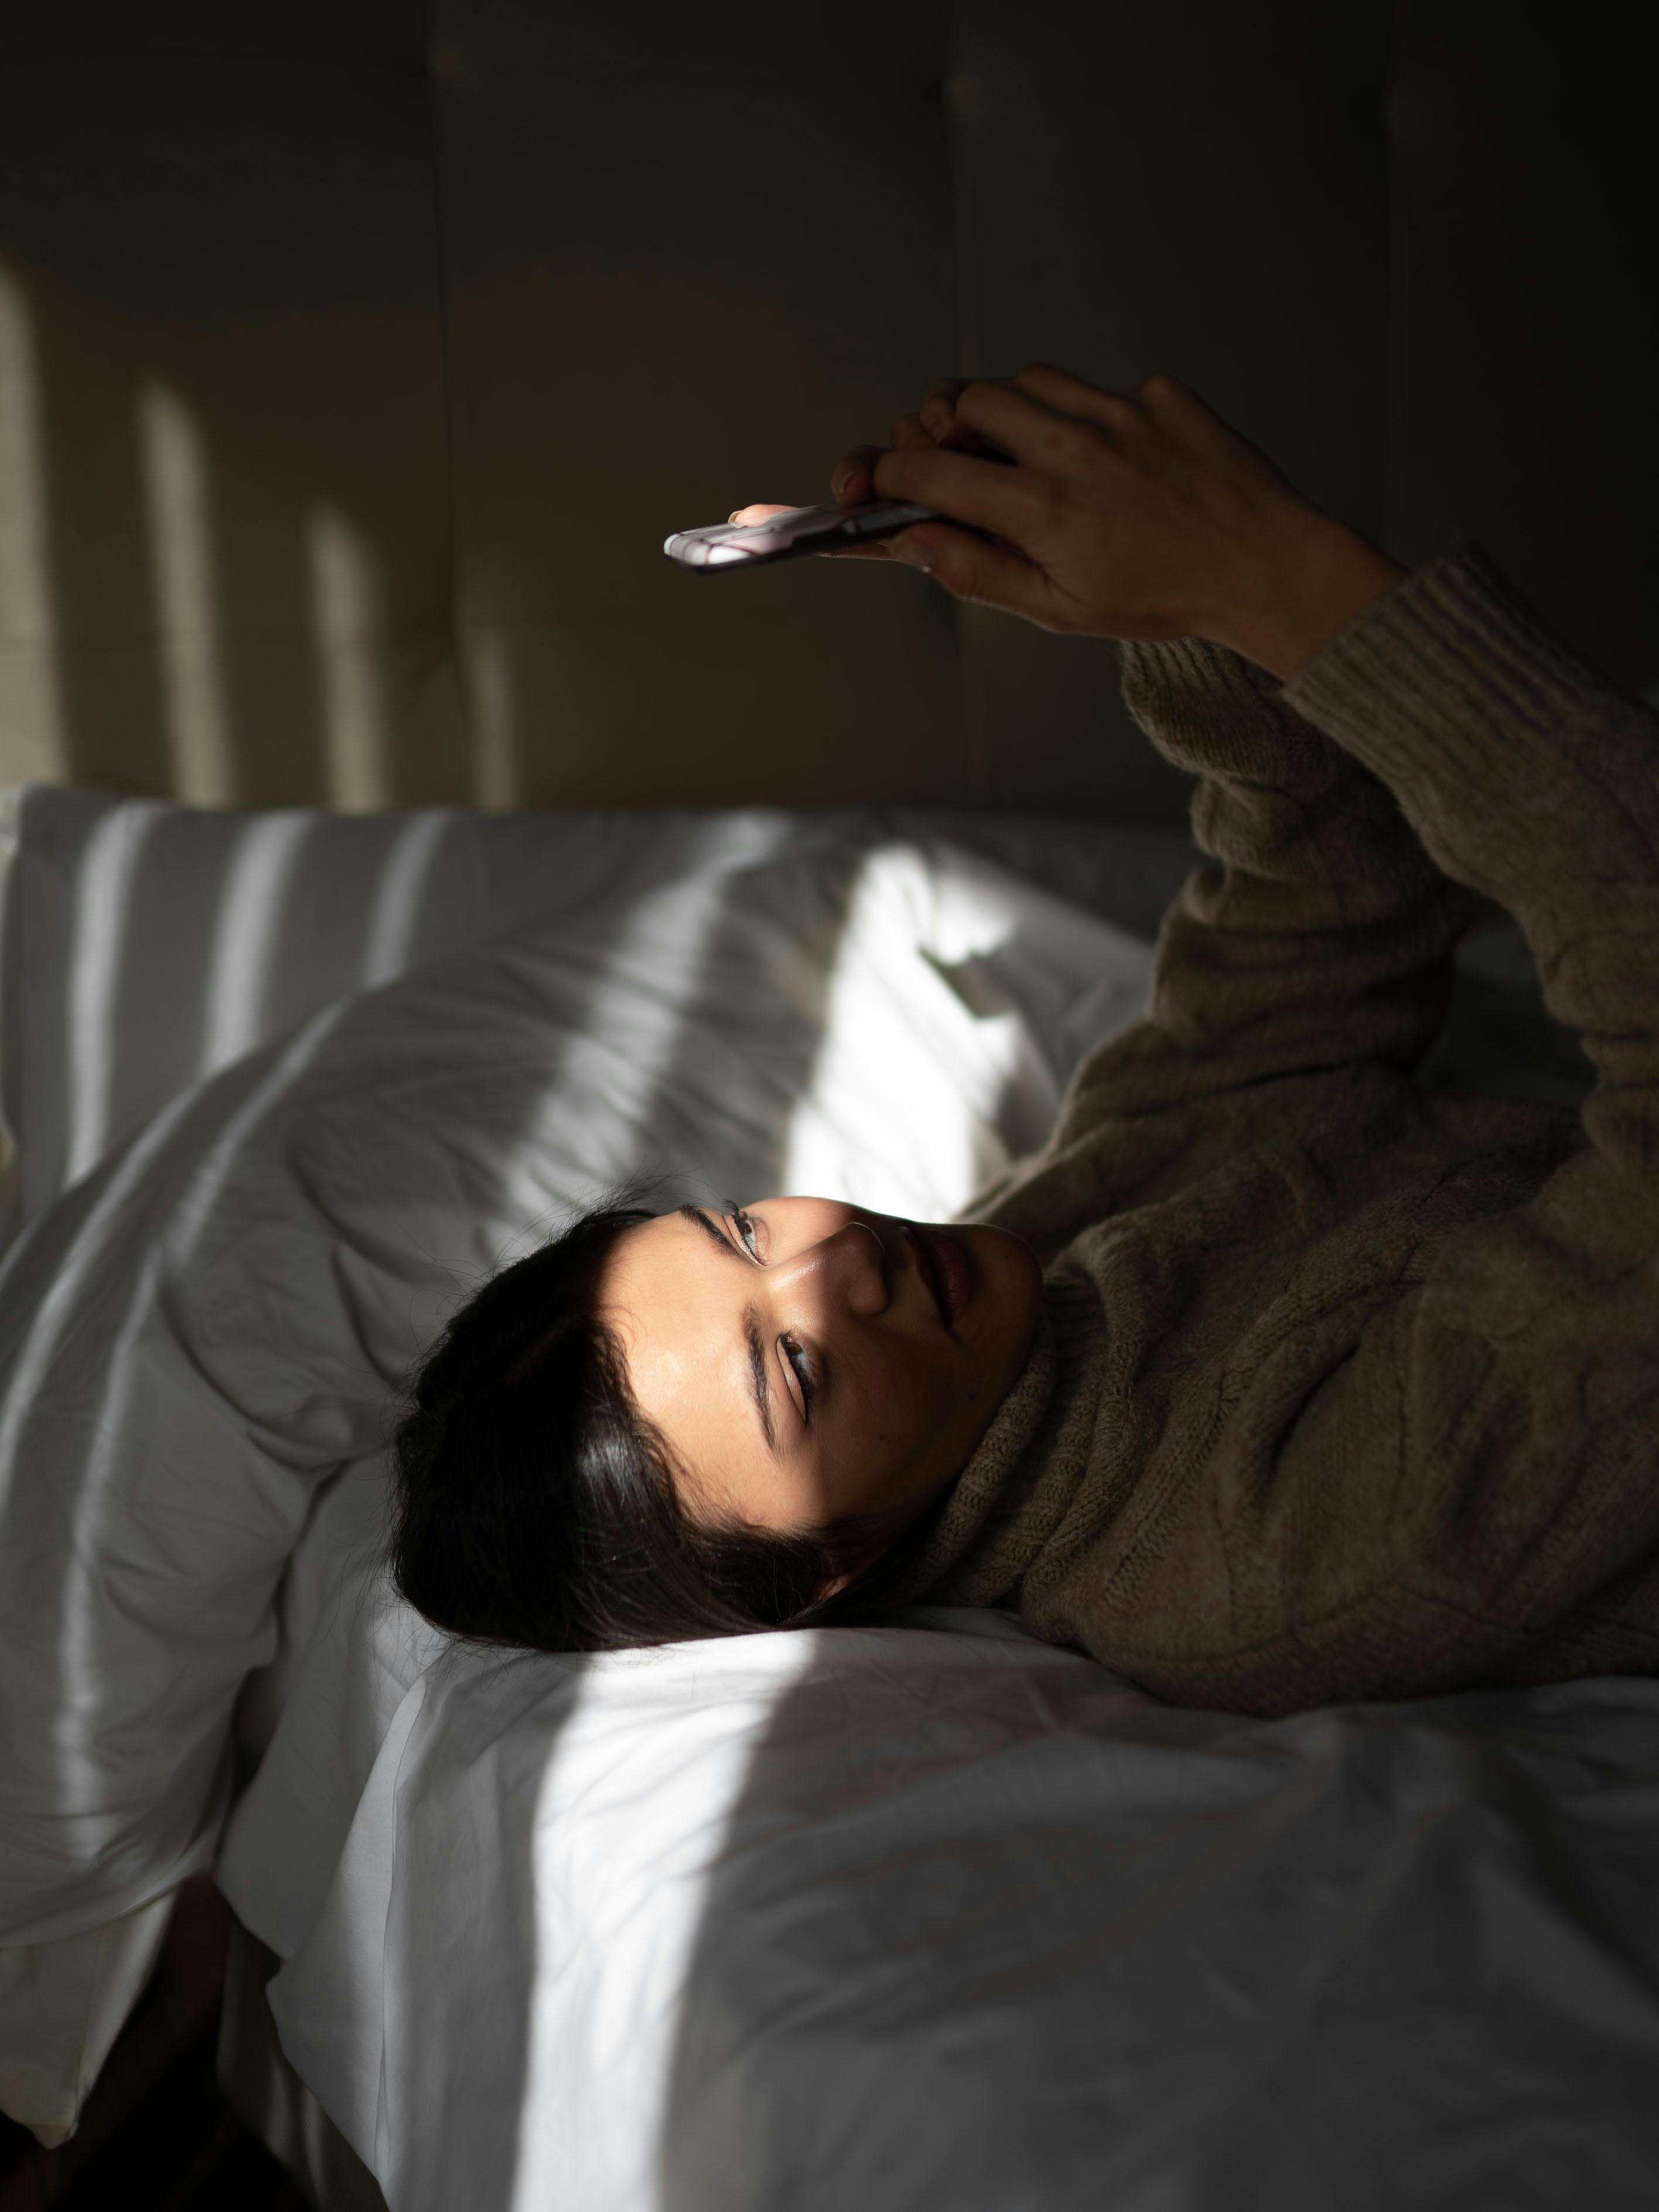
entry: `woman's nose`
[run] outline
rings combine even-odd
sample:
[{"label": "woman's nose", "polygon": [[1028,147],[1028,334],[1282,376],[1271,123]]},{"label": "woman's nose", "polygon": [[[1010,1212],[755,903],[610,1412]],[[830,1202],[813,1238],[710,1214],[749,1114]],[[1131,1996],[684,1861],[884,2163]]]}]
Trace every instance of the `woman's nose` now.
[{"label": "woman's nose", "polygon": [[884,1311],[889,1299],[886,1251],[877,1229],[860,1220],[853,1220],[799,1255],[787,1266],[792,1287],[820,1298],[835,1307],[866,1317]]}]

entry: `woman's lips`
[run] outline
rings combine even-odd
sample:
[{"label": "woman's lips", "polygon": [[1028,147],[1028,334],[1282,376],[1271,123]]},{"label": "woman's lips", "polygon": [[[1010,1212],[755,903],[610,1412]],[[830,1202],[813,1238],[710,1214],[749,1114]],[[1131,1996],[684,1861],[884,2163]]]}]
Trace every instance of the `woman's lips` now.
[{"label": "woman's lips", "polygon": [[974,1283],[972,1268],[961,1243],[948,1231],[912,1224],[910,1232],[917,1249],[921,1273],[933,1295],[945,1326],[950,1329],[972,1299]]}]

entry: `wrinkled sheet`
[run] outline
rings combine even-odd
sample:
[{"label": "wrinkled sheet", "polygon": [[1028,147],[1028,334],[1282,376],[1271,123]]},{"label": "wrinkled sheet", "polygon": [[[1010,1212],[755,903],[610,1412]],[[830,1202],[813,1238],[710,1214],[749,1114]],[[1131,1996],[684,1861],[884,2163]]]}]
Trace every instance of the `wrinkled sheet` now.
[{"label": "wrinkled sheet", "polygon": [[[328,1610],[261,1773],[234,1816],[219,1876],[241,1918],[289,1960],[270,1991],[284,2049],[402,2212],[580,2205],[585,2212],[902,2212],[928,2203],[985,2212],[1331,2212],[1649,2207],[1659,2154],[1659,1683],[1611,1680],[1255,1722],[1163,1709],[1083,1656],[1043,1646],[1000,1614],[916,1607],[896,1627],[776,1635],[584,1660],[441,1655],[441,1639],[360,1578]],[[343,1540],[356,1510],[343,1492],[330,1502]]]}]

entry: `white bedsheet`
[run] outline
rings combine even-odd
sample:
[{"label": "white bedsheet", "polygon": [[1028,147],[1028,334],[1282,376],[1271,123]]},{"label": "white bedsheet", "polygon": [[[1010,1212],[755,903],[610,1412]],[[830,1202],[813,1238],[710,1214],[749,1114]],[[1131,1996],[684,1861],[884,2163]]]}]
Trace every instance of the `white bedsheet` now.
[{"label": "white bedsheet", "polygon": [[[252,1664],[243,1721],[268,1753],[218,1862],[238,1913],[288,1960],[274,1995],[286,2049],[404,2212],[422,2208],[987,2207],[1241,2208],[1647,2206],[1659,2148],[1650,2087],[1659,2060],[1659,1699],[1651,1683],[1606,1682],[1254,1724],[1165,1711],[996,1616],[916,1611],[908,1625],[581,1661],[449,1656],[374,1581],[383,1389],[466,1285],[574,1194],[643,1164],[680,1169],[710,1196],[794,1182],[938,1212],[1041,1126],[1077,1052],[1135,1011],[1146,944],[871,819],[659,818],[580,847],[556,818],[537,827],[552,872],[490,862],[482,832],[374,824],[352,890],[309,890],[339,922],[284,959],[304,837],[225,823],[260,926],[234,931],[253,1008],[234,1016],[231,985],[170,1009],[149,933],[114,933],[87,855],[128,834],[64,805],[61,959],[88,1016],[4,1079],[25,1146],[57,1097],[81,1115],[84,1155],[40,1170],[0,1287],[7,1599],[0,1623],[6,1901],[18,1937],[93,1925],[164,1889],[213,1849],[230,1699]],[[419,942],[416,861],[468,850],[488,888],[469,904],[425,878],[453,933]],[[1111,910],[1114,840],[1051,835],[1053,865]],[[1125,908],[1171,877],[1169,839],[1136,884],[1133,841],[1115,845]],[[173,885],[179,943],[213,905],[188,870]],[[252,1050],[211,1070],[237,1019]]]},{"label": "white bedsheet", "polygon": [[[328,1610],[262,1771],[234,1816],[219,1876],[243,1921],[289,1960],[270,1989],[284,2049],[402,2212],[844,2212],[949,2204],[969,2212],[1401,2212],[1645,2208],[1659,2167],[1658,1683],[1610,1680],[1251,1722],[1167,1710],[995,1613],[913,1607],[903,1627],[772,1636],[584,1660],[439,1656],[440,1638],[360,1579]],[[343,1541],[356,1510],[343,1492],[330,1502]]]}]

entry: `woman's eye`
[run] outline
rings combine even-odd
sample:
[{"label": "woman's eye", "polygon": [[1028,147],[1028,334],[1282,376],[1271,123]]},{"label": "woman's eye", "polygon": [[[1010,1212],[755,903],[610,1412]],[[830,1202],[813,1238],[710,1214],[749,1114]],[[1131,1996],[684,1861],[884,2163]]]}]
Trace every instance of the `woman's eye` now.
[{"label": "woman's eye", "polygon": [[798,1388],[799,1408],[804,1421],[810,1421],[813,1392],[811,1364],[799,1343],[790,1334],[779,1338],[779,1348],[782,1352],[786,1366]]},{"label": "woman's eye", "polygon": [[734,1209],[732,1217],[734,1226],[739,1237],[752,1257],[760,1258],[755,1236],[755,1224],[751,1217],[741,1209]]}]

